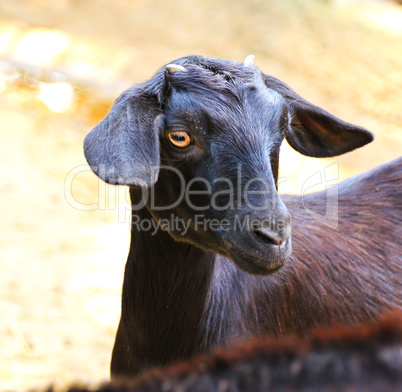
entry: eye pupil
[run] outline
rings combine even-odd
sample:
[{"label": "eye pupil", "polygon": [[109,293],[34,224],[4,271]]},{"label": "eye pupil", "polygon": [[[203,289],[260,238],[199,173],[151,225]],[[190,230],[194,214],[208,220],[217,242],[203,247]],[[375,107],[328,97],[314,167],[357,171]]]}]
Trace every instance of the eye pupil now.
[{"label": "eye pupil", "polygon": [[191,141],[190,137],[188,133],[184,131],[171,131],[168,133],[168,137],[170,141],[175,147],[184,148],[190,145]]},{"label": "eye pupil", "polygon": [[184,136],[182,135],[174,134],[171,136],[172,140],[179,142],[182,142],[186,140]]}]

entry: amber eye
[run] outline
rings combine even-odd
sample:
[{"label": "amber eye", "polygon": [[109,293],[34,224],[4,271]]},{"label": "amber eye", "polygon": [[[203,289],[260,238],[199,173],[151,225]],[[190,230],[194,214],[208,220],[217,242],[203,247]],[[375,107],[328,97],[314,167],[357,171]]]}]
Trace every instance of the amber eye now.
[{"label": "amber eye", "polygon": [[191,143],[191,141],[190,137],[188,133],[184,131],[169,131],[167,134],[169,140],[175,147],[182,148],[188,147]]}]

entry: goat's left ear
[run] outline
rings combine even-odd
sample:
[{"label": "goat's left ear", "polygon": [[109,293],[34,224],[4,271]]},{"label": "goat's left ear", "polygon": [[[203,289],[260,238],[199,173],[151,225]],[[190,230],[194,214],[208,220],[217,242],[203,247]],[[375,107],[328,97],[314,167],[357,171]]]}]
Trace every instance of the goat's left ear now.
[{"label": "goat's left ear", "polygon": [[158,120],[163,116],[159,116],[162,112],[159,106],[157,97],[147,93],[141,84],[124,91],[115,102],[107,115],[86,137],[84,143],[84,150],[85,156],[92,170],[104,181],[112,184],[148,187],[155,183],[159,172],[160,158],[158,128]]},{"label": "goat's left ear", "polygon": [[286,139],[293,148],[304,155],[314,157],[330,157],[340,155],[365,145],[374,139],[373,134],[367,130],[344,121],[334,116],[323,109],[312,104],[300,96],[284,83],[277,79],[271,76],[263,75],[266,86],[276,91],[285,98],[288,107],[290,111],[291,118]]}]

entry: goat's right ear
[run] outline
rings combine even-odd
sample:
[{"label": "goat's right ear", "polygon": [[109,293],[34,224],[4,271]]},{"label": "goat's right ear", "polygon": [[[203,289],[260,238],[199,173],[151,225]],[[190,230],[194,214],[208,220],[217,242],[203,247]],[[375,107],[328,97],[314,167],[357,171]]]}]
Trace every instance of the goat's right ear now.
[{"label": "goat's right ear", "polygon": [[373,134],[365,129],[342,120],[333,115],[321,108],[312,104],[300,96],[283,82],[271,76],[263,75],[266,86],[278,92],[285,100],[290,113],[290,119],[286,139],[293,148],[304,155],[314,157],[330,157],[337,156],[361,147],[373,140]]},{"label": "goat's right ear", "polygon": [[84,143],[84,150],[85,156],[92,170],[104,181],[112,184],[148,187],[156,182],[159,171],[160,160],[158,124],[161,120],[162,111],[159,107],[157,96],[145,94],[143,87],[139,85],[126,90],[115,102],[107,115],[86,137]]}]

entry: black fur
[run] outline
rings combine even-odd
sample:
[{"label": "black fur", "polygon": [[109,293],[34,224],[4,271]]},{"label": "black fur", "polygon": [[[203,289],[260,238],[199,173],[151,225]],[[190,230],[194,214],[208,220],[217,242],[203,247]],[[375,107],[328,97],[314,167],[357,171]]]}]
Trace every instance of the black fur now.
[{"label": "black fur", "polygon": [[[344,328],[323,329],[315,332],[311,339],[303,340],[292,337],[283,338],[279,340],[261,339],[244,343],[225,351],[219,351],[210,356],[201,356],[185,363],[180,363],[165,369],[151,369],[143,375],[131,381],[121,380],[103,385],[93,392],[149,392],[153,391],[178,392],[196,391],[211,392],[258,392],[273,391],[302,392],[340,391],[357,392],[361,391],[374,392],[399,392],[402,388],[402,321],[401,314],[394,314],[384,317],[381,321],[369,325]],[[67,392],[89,392],[86,388],[72,388]]]},{"label": "black fur", "polygon": [[[298,196],[279,196],[277,191],[279,147],[284,138],[301,153],[317,157],[338,155],[362,146],[372,140],[372,135],[364,129],[345,122],[306,101],[277,79],[262,74],[258,68],[228,61],[194,56],[180,59],[173,63],[186,67],[184,71],[166,72],[164,67],[149,81],[128,90],[117,100],[107,117],[85,139],[85,155],[94,172],[108,182],[131,185],[130,193],[133,206],[138,206],[146,193],[154,195],[154,205],[149,198],[142,209],[133,209],[132,237],[123,286],[122,314],[112,358],[112,374],[133,376],[149,367],[169,364],[251,337],[263,335],[279,336],[289,333],[305,335],[314,327],[371,320],[383,311],[402,306],[400,290],[401,255],[398,243],[401,220],[401,186],[402,160],[397,160],[339,185],[339,224],[335,230],[305,212],[304,202],[318,214],[327,208],[327,192],[321,192],[302,198]],[[187,231],[179,226],[153,235],[135,225],[145,220],[161,223],[178,218],[189,223]],[[178,150],[169,143],[166,132],[173,129],[186,130],[191,134],[193,144],[184,150]],[[197,214],[204,220],[228,221],[228,230],[197,225]],[[268,232],[252,226],[236,227],[234,222],[245,221],[248,216],[254,222],[270,221]],[[199,191],[171,207],[180,194],[182,182],[192,191]],[[250,188],[254,193],[245,195],[246,187],[257,178]],[[292,219],[292,233],[290,237],[290,215]],[[172,169],[181,173],[182,181]]]}]

